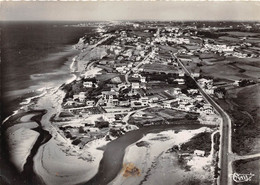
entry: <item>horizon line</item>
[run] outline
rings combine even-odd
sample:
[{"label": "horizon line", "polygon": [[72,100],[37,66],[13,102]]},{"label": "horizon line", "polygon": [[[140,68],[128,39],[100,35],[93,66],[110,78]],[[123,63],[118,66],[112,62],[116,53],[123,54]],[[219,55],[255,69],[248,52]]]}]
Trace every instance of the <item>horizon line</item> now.
[{"label": "horizon line", "polygon": [[152,21],[157,22],[260,22],[260,20],[187,20],[151,20],[136,20],[130,19],[128,20],[0,20],[0,22],[154,22]]}]

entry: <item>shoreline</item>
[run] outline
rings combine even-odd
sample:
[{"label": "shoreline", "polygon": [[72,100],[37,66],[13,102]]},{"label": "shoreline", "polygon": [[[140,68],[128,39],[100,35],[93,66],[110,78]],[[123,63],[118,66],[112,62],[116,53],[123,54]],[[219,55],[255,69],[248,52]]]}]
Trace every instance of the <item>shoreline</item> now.
[{"label": "shoreline", "polygon": [[[10,114],[3,118],[2,121],[2,125],[12,117],[14,116],[22,110],[27,108],[27,105],[31,103],[32,101],[41,97],[45,95],[49,89],[57,87],[58,84],[59,88],[64,82],[66,83],[70,83],[71,79],[76,79],[74,74],[70,72],[70,68],[69,67],[73,62],[73,58],[74,58],[78,55],[80,51],[74,48],[75,43],[71,45],[66,45],[64,46],[62,51],[56,53],[60,53],[64,54],[62,56],[58,56],[60,59],[64,61],[62,65],[57,69],[54,69],[53,72],[47,72],[39,74],[42,75],[54,74],[59,71],[63,71],[64,75],[62,76],[65,76],[65,72],[69,72],[70,77],[66,78],[68,79],[63,79],[64,77],[54,81],[50,79],[45,82],[37,82],[37,84],[32,85],[27,87],[27,88],[19,90],[23,92],[19,98],[22,100],[18,100],[18,95],[14,95],[14,97],[12,101],[17,101],[19,107],[14,110],[11,110]],[[57,54],[55,53],[50,55],[46,56],[47,60],[51,60],[49,58],[53,57],[54,56],[51,56]],[[32,74],[29,76],[40,75],[38,74]],[[33,95],[27,96],[31,93],[33,93]],[[50,86],[46,87],[46,84]],[[13,92],[15,90],[13,90],[9,92]]]},{"label": "shoreline", "polygon": [[[158,132],[154,133],[149,133],[145,135],[137,141],[129,145],[125,150],[124,158],[122,163],[123,167],[122,169],[113,180],[109,182],[109,185],[116,184],[126,185],[137,184],[159,184],[154,182],[162,177],[167,176],[168,181],[166,181],[166,184],[174,184],[181,180],[182,176],[178,178],[179,175],[184,173],[178,165],[172,170],[172,168],[167,169],[167,164],[165,162],[166,159],[170,163],[177,160],[177,156],[166,151],[175,145],[180,145],[190,141],[193,137],[200,133],[207,131],[207,132],[211,132],[211,128],[201,126],[200,128],[186,129],[176,129],[162,130]],[[134,174],[129,173],[126,170],[127,165],[129,168],[130,166],[139,169],[139,174]],[[157,166],[161,166],[161,162],[165,168],[164,171],[158,171]],[[144,146],[139,146],[136,144],[140,142],[145,142]],[[176,175],[173,179],[174,173],[181,173]],[[153,175],[151,177],[151,171],[154,171]],[[168,171],[173,171],[169,174],[167,175]],[[172,182],[175,180],[175,183]]]},{"label": "shoreline", "polygon": [[[79,184],[90,185],[94,185],[95,183],[100,184],[107,184],[111,182],[118,174],[122,168],[123,160],[125,153],[125,149],[127,146],[140,139],[147,133],[156,133],[165,130],[174,130],[172,129],[179,130],[184,129],[188,127],[191,129],[191,128],[196,129],[196,128],[205,127],[205,125],[195,125],[187,124],[183,123],[185,124],[158,125],[154,125],[145,127],[142,127],[136,130],[132,131],[126,133],[120,137],[108,143],[104,152],[103,157],[100,162],[99,167],[98,173],[91,179],[89,181],[81,183]],[[113,151],[117,151],[116,153]]]},{"label": "shoreline", "polygon": [[[28,123],[21,120],[21,119],[29,114],[36,114],[29,120],[37,122],[39,126],[35,129],[33,129],[29,132],[35,132],[39,134],[36,139],[30,150],[30,153],[26,159],[27,162],[23,165],[25,169],[21,174],[18,169],[14,163],[10,159],[10,153],[4,151],[10,149],[7,149],[11,147],[1,142],[3,146],[3,151],[1,151],[1,155],[3,155],[2,159],[8,160],[5,162],[6,164],[10,163],[8,170],[15,174],[25,175],[26,177],[27,180],[31,179],[30,182],[42,182],[39,184],[45,184],[38,176],[34,171],[32,166],[34,156],[38,151],[39,147],[43,144],[49,141],[52,136],[45,138],[50,133],[45,130],[44,125],[41,125],[41,119],[35,118],[41,114],[43,115],[41,117],[49,111],[46,109],[33,109],[38,101],[52,91],[56,91],[60,89],[61,85],[64,83],[70,83],[76,79],[76,75],[70,73],[70,77],[64,82],[59,81],[54,83],[58,84],[58,88],[56,89],[57,86],[49,87],[44,86],[44,84],[38,84],[38,86],[42,86],[33,91],[35,93],[41,92],[38,94],[28,97],[28,94],[23,94],[27,98],[22,98],[19,104],[20,107],[14,111],[2,121],[1,128],[1,137],[2,137],[1,141],[8,139],[6,135],[7,133],[7,129],[12,127],[18,124],[20,128],[24,125],[21,124]],[[71,59],[76,56],[74,54],[79,52],[74,49],[72,44],[70,53],[73,53],[73,56],[66,56],[66,60],[65,60],[63,65],[61,66],[59,70],[63,70],[71,63]],[[11,178],[10,182],[18,181],[17,184],[24,184],[25,180],[21,180],[25,178],[24,176],[20,181],[18,178]],[[33,87],[28,87],[29,90]]]}]

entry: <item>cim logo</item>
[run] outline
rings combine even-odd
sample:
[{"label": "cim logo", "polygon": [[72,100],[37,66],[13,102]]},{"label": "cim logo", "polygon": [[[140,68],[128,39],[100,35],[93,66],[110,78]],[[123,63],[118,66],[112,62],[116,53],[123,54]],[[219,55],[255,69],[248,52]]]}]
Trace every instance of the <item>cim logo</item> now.
[{"label": "cim logo", "polygon": [[249,174],[241,174],[236,173],[232,174],[232,176],[233,181],[234,181],[238,183],[244,182],[248,182],[251,181],[252,177],[255,176],[255,175],[251,173]]}]

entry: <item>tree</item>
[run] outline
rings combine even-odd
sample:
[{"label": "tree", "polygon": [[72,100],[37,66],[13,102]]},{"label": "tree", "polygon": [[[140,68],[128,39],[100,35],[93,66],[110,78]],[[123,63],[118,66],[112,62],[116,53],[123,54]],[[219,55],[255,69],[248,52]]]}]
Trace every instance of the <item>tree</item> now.
[{"label": "tree", "polygon": [[84,129],[81,125],[81,127],[79,127],[79,133],[85,133]]},{"label": "tree", "polygon": [[189,76],[185,76],[184,81],[185,79],[185,84],[186,84],[188,88],[195,89],[197,89],[197,85],[193,79]]}]

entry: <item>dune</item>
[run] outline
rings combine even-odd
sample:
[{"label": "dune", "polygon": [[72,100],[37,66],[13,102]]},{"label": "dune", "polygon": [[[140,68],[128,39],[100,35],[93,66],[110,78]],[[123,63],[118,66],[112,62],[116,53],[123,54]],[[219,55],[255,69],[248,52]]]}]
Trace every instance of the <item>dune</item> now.
[{"label": "dune", "polygon": [[34,169],[37,174],[43,179],[47,185],[57,184],[61,184],[65,185],[74,184],[85,182],[92,178],[96,174],[98,170],[99,164],[103,156],[103,151],[96,148],[102,147],[108,142],[103,139],[99,139],[89,143],[84,149],[80,149],[76,146],[72,145],[68,139],[64,138],[53,128],[52,131],[53,138],[47,143],[41,146],[39,150],[34,159]]},{"label": "dune", "polygon": [[[130,164],[135,165],[136,168],[140,170],[140,174],[132,176],[125,177],[125,171],[123,170],[119,173],[115,179],[109,183],[110,185],[117,184],[123,185],[142,184],[151,184],[162,183],[159,179],[163,179],[164,184],[172,184],[181,180],[179,176],[182,170],[175,166],[170,165],[171,161],[176,160],[176,155],[175,157],[172,153],[170,159],[165,152],[169,149],[175,145],[179,145],[183,143],[188,142],[191,138],[200,133],[205,131],[209,131],[211,129],[204,127],[194,130],[184,130],[177,133],[173,130],[165,131],[157,133],[151,133],[146,135],[138,141],[130,145],[126,148],[125,155],[123,160],[123,164],[126,165]],[[146,143],[146,146],[137,146],[137,143],[141,142]],[[169,160],[164,160],[167,156]],[[150,171],[154,170],[153,173]],[[170,172],[170,175],[167,173]]]},{"label": "dune", "polygon": [[34,128],[38,126],[35,122],[29,122],[25,124],[19,124],[12,127],[8,128],[6,133],[10,154],[10,161],[15,165],[19,172],[23,171],[24,164],[26,163],[26,160],[30,153],[32,148],[34,145],[39,135],[39,133],[30,129],[30,128]]}]

